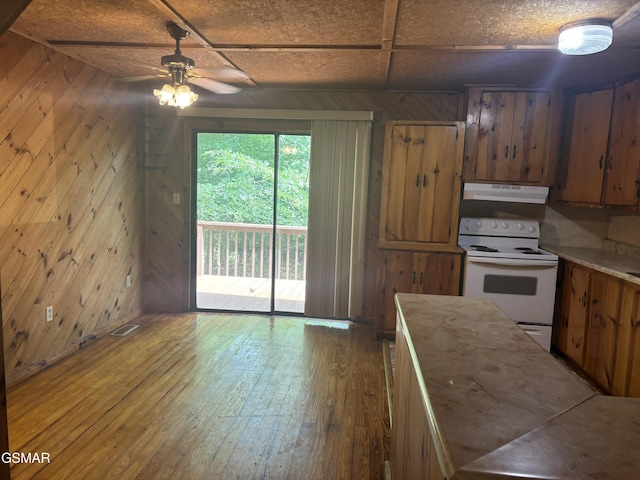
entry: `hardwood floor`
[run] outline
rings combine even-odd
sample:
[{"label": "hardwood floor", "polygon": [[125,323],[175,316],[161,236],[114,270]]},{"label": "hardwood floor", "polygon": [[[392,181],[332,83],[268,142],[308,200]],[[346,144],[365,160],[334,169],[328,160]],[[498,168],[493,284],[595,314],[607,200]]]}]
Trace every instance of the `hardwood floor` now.
[{"label": "hardwood floor", "polygon": [[382,479],[389,446],[388,417],[381,343],[373,341],[372,326],[346,322],[248,315],[186,314],[144,316],[138,329],[124,337],[109,336],[8,390],[10,451],[49,453],[50,463],[13,464],[12,479],[237,479]]}]

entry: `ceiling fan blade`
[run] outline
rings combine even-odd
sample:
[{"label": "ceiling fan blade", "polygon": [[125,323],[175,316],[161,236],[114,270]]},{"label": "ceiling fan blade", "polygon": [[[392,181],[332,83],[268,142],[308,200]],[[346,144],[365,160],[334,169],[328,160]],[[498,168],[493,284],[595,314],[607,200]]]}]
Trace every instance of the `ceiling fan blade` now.
[{"label": "ceiling fan blade", "polygon": [[208,78],[196,77],[191,79],[190,77],[189,82],[202,88],[218,94],[231,94],[239,92],[241,89],[237,87],[220,82]]},{"label": "ceiling fan blade", "polygon": [[202,68],[194,68],[189,71],[194,73],[198,76],[207,77],[211,77],[225,79],[248,79],[249,75],[243,71],[238,69],[227,67],[204,67]]},{"label": "ceiling fan blade", "polygon": [[157,74],[155,75],[147,75],[139,76],[127,77],[119,78],[118,81],[127,83],[130,82],[135,82],[153,79],[162,78],[167,76],[166,74],[162,75],[163,74]]}]

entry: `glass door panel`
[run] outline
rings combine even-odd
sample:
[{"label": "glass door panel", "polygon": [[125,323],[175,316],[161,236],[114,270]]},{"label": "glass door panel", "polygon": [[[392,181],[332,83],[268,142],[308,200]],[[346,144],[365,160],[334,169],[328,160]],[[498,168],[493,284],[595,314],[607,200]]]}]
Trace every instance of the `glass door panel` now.
[{"label": "glass door panel", "polygon": [[226,133],[198,132],[195,139],[197,152],[196,188],[196,227],[195,284],[197,309],[238,311],[304,313],[304,281],[306,253],[306,228],[310,137],[301,135]]}]

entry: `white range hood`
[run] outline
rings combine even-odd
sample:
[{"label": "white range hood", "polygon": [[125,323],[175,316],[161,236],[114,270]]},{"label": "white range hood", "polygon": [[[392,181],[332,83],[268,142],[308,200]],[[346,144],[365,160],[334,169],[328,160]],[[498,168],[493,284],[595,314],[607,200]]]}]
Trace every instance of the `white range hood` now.
[{"label": "white range hood", "polygon": [[463,191],[463,199],[524,203],[544,204],[548,195],[549,187],[513,185],[493,184],[465,183]]}]

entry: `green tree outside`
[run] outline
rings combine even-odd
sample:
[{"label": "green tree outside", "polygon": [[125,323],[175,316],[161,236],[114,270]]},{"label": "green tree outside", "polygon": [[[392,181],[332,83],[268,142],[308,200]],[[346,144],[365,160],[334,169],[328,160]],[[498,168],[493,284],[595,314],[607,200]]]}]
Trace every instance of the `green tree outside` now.
[{"label": "green tree outside", "polygon": [[[199,221],[272,225],[274,220],[273,210],[275,177],[274,173],[276,137],[270,134],[199,133],[197,140],[197,217]],[[310,135],[279,135],[277,207],[277,225],[282,226],[307,226],[309,176]],[[236,232],[228,235],[218,232],[206,232],[204,242],[207,246],[212,239],[213,251],[204,250],[206,265],[210,256],[217,270],[204,273],[228,275],[250,262],[252,257],[268,255],[271,248],[270,235]],[[277,241],[281,243],[280,261],[280,271],[294,271],[293,259],[297,258],[298,280],[304,270],[302,255],[306,236],[284,236]],[[269,276],[269,266],[265,265],[258,276],[263,277]],[[227,246],[231,252],[239,251],[243,253],[226,257]],[[291,255],[291,250],[298,242],[298,256]],[[290,265],[283,263],[289,248]],[[221,244],[220,252],[216,249],[220,240]],[[277,278],[286,278],[282,273]]]}]

